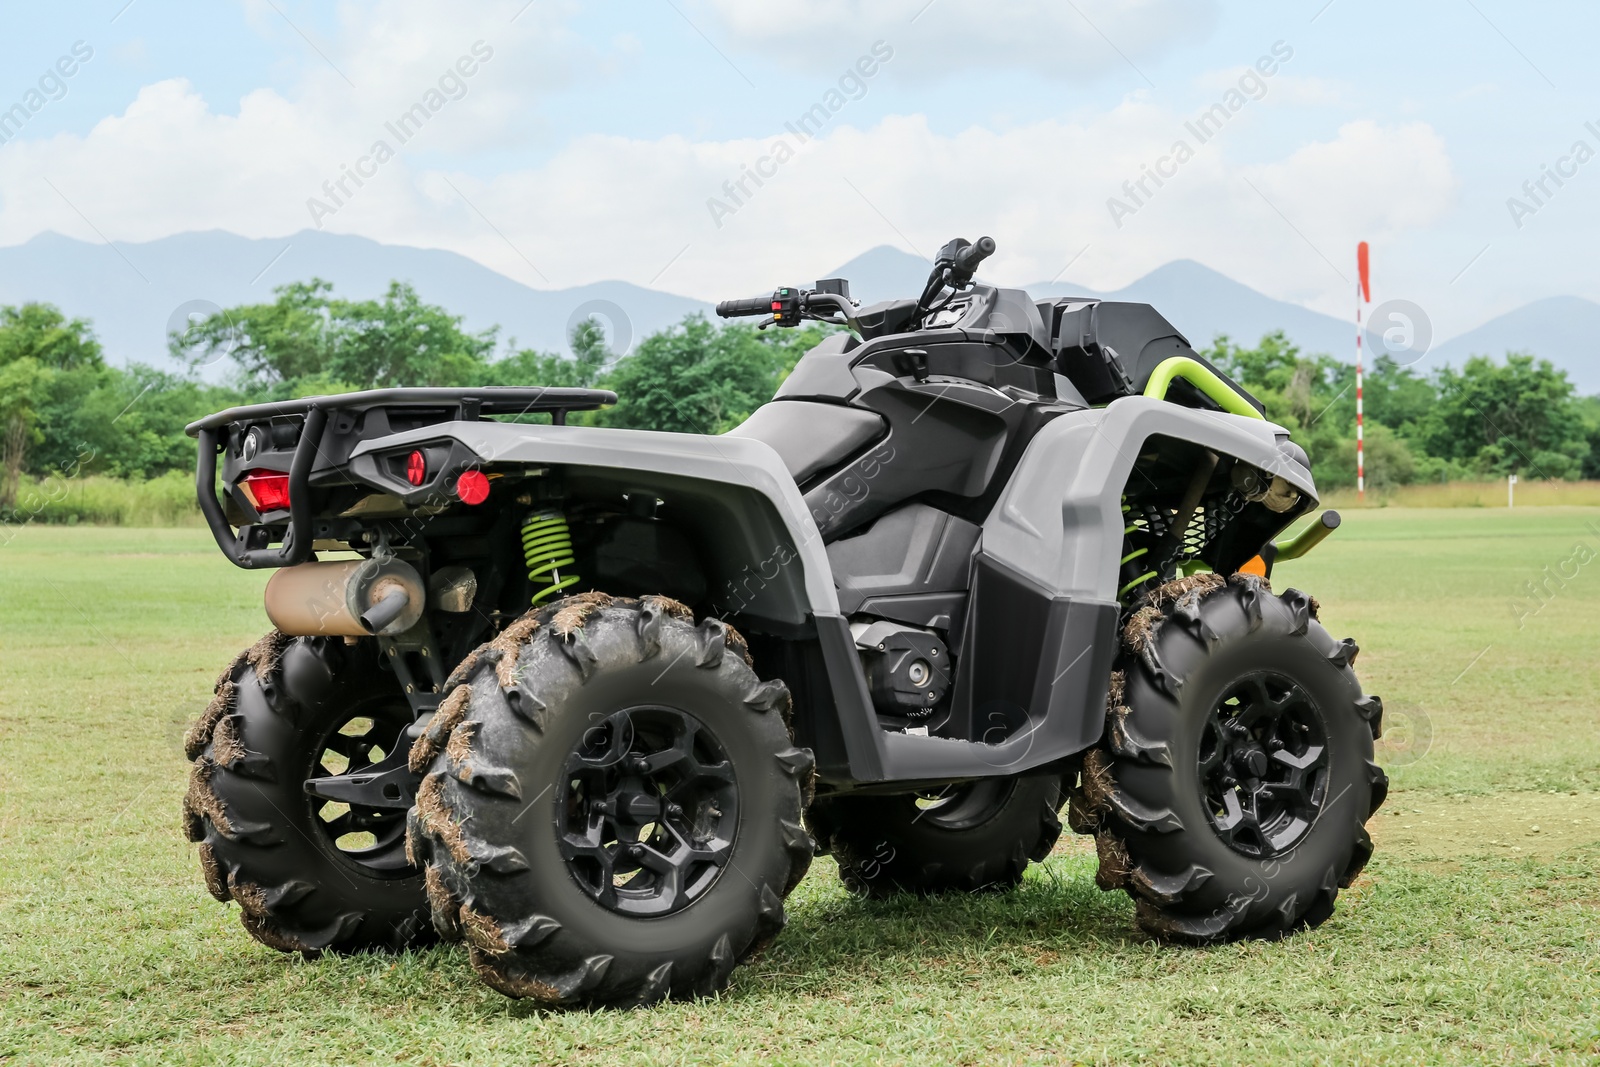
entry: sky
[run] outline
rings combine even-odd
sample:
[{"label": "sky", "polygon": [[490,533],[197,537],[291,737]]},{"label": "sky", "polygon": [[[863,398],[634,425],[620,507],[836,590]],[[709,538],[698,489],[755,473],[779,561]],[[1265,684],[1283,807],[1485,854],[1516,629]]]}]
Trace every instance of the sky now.
[{"label": "sky", "polygon": [[1600,5],[1479,0],[1236,0],[987,0],[826,0],[788,4],[739,0],[624,0],[615,3],[248,0],[100,0],[46,5],[5,2],[0,64],[0,245],[17,245],[49,230],[92,241],[137,242],[200,229],[276,238],[309,228],[458,252],[538,289],[616,279],[711,300],[806,281],[881,243],[928,257],[949,237],[992,235],[1000,247],[985,274],[1004,285],[1057,279],[1111,291],[1174,259],[1195,259],[1271,296],[1342,316],[1352,313],[1356,242],[1372,243],[1374,300],[1410,299],[1431,318],[1435,337],[1450,337],[1535,298],[1568,294],[1600,300],[1600,265],[1591,250],[1600,210],[1600,68],[1589,53],[1600,34]]}]

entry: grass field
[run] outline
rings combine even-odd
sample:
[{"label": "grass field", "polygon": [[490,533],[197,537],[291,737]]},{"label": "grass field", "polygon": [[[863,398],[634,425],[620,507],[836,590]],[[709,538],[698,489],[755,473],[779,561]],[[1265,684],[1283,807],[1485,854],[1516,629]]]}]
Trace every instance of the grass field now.
[{"label": "grass field", "polygon": [[[406,955],[302,960],[259,947],[203,889],[193,851],[179,832],[183,726],[204,704],[219,666],[266,628],[259,595],[264,576],[233,570],[200,530],[27,527],[0,552],[0,1062],[695,1064],[734,1061],[887,1063],[1594,1063],[1600,1056],[1600,617],[1600,509],[1387,510],[1352,513],[1336,537],[1277,578],[1316,593],[1334,636],[1355,635],[1364,649],[1358,666],[1369,689],[1384,696],[1393,732],[1378,748],[1395,786],[1374,824],[1378,855],[1324,928],[1284,942],[1193,950],[1156,946],[1133,933],[1130,902],[1095,889],[1091,851],[1069,839],[1012,894],[868,904],[848,895],[824,859],[794,895],[789,930],[718,999],[633,1013],[547,1013],[488,991],[453,946]],[[1545,599],[1528,599],[1525,583],[1548,581]]]}]

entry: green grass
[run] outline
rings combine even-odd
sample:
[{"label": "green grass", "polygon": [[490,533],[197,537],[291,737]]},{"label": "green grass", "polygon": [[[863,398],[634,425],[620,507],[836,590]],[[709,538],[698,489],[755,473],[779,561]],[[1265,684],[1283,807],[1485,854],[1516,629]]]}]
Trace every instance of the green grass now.
[{"label": "green grass", "polygon": [[1380,851],[1324,928],[1283,942],[1193,950],[1156,946],[1133,934],[1129,901],[1094,888],[1092,855],[1073,838],[1011,894],[866,904],[847,895],[824,859],[792,898],[790,928],[721,998],[641,1012],[549,1013],[501,997],[476,982],[460,949],[307,961],[261,948],[205,892],[176,816],[185,782],[180,733],[206,700],[217,669],[266,627],[259,596],[264,576],[232,569],[202,531],[27,527],[0,551],[0,1062],[500,1063],[665,1064],[738,1061],[883,1063],[1593,1063],[1600,1053],[1600,732],[1598,728],[1600,557],[1580,567],[1535,615],[1514,608],[1524,583],[1569,559],[1580,541],[1600,554],[1600,509],[1389,510],[1350,514],[1343,530],[1276,580],[1315,592],[1335,636],[1355,635],[1364,648],[1357,667],[1399,728],[1379,749],[1395,780],[1389,804],[1372,822]]}]

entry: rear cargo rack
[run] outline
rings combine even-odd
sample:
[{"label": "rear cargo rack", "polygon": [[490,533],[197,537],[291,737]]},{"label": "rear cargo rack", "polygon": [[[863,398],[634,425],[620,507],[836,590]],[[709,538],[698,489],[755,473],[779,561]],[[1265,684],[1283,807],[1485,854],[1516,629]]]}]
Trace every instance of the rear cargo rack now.
[{"label": "rear cargo rack", "polygon": [[[234,407],[187,425],[186,433],[198,439],[196,487],[199,506],[220,549],[235,564],[244,568],[295,566],[309,558],[312,550],[310,477],[330,414],[415,406],[454,411],[454,421],[475,421],[486,416],[548,413],[555,425],[563,425],[569,412],[595,409],[617,402],[614,392],[592,389],[525,387],[487,387],[479,388],[403,388],[366,391]],[[228,521],[216,491],[217,457],[226,444],[228,427],[240,423],[256,423],[295,417],[304,419],[289,472],[290,516],[280,547],[256,547],[258,528],[248,526],[235,531]]]},{"label": "rear cargo rack", "polygon": [[462,420],[473,420],[481,416],[550,413],[556,425],[562,425],[568,412],[596,409],[617,402],[615,393],[604,390],[567,388],[515,387],[485,387],[477,388],[399,388],[372,390],[234,407],[189,424],[185,433],[195,438],[204,430],[221,428],[236,422],[260,421],[278,417],[307,415],[313,408],[325,411],[413,405],[460,408]]}]

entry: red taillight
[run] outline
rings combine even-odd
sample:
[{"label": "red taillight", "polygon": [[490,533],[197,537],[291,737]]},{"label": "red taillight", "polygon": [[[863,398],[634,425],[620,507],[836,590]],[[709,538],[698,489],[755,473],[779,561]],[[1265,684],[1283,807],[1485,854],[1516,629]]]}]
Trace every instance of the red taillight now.
[{"label": "red taillight", "polygon": [[489,496],[489,480],[480,470],[467,470],[460,475],[456,482],[455,493],[462,502],[469,505],[481,504]]},{"label": "red taillight", "polygon": [[268,470],[255,470],[248,473],[238,485],[260,514],[289,508],[290,504],[289,474]]},{"label": "red taillight", "polygon": [[423,485],[426,479],[426,459],[422,452],[418,450],[411,453],[407,459],[406,474],[407,480],[413,487],[419,487]]}]

